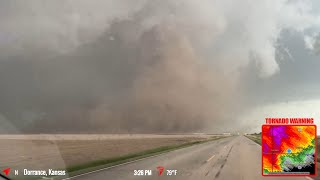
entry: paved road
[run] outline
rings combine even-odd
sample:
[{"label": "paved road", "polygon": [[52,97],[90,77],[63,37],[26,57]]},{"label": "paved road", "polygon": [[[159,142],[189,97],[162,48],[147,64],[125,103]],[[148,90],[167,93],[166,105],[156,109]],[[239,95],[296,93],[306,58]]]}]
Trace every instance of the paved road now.
[{"label": "paved road", "polygon": [[[74,179],[85,180],[105,180],[103,179],[112,180],[161,180],[204,180],[208,179],[225,180],[258,180],[262,179],[273,180],[306,180],[306,177],[291,178],[275,177],[261,177],[261,147],[255,143],[243,136],[236,136],[222,139],[173,151],[165,154],[128,164],[105,170],[77,177]],[[166,170],[162,176],[158,176],[156,169],[157,166],[163,166],[167,169],[177,169],[177,176],[166,176]],[[134,176],[134,170],[152,170],[152,176]]]}]

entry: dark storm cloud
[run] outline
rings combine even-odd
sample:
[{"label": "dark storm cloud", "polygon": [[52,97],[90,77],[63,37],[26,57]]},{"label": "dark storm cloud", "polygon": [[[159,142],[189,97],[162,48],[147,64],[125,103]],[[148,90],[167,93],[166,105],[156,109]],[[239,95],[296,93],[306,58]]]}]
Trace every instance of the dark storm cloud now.
[{"label": "dark storm cloud", "polygon": [[243,82],[247,82],[244,85],[248,92],[252,93],[251,101],[261,104],[270,104],[280,102],[285,102],[299,100],[303,100],[316,99],[320,98],[320,83],[317,78],[320,77],[320,71],[318,70],[320,66],[319,56],[308,49],[304,45],[303,37],[301,33],[296,32],[284,31],[279,42],[279,49],[286,50],[280,55],[283,57],[278,57],[278,62],[281,72],[268,79],[258,79],[256,75],[257,71],[253,63],[248,68],[244,74]]},{"label": "dark storm cloud", "polygon": [[[249,107],[254,103],[259,103],[258,95],[266,99],[279,92],[285,93],[287,86],[303,84],[305,79],[314,85],[313,73],[309,74],[304,68],[313,68],[317,65],[312,56],[306,56],[304,51],[293,53],[291,49],[301,48],[302,41],[292,43],[295,47],[288,47],[293,57],[299,61],[286,60],[282,62],[276,60],[276,53],[282,51],[274,43],[278,40],[291,45],[291,38],[279,40],[281,31],[286,28],[300,31],[312,27],[316,20],[306,9],[300,9],[298,4],[275,0],[263,2],[232,1],[212,1],[206,0],[200,3],[193,1],[98,1],[94,3],[87,1],[71,1],[62,2],[50,1],[31,1],[25,2],[15,1],[1,2],[0,57],[0,121],[5,122],[7,127],[13,131],[50,133],[55,132],[171,132],[224,131],[227,126],[238,128],[238,122],[234,119],[242,110]],[[306,57],[311,60],[303,63],[299,60]],[[301,75],[297,76],[292,70],[298,70]],[[287,12],[291,16],[281,16]]]},{"label": "dark storm cloud", "polygon": [[191,131],[201,129],[213,118],[217,122],[223,119],[222,115],[228,106],[232,88],[228,83],[227,77],[221,76],[217,68],[215,73],[210,71],[194,51],[190,41],[177,25],[166,21],[155,24],[148,28],[143,27],[144,16],[151,13],[157,4],[149,4],[129,20],[123,19],[117,19],[110,23],[110,27],[94,40],[79,46],[66,54],[57,54],[48,49],[36,46],[23,48],[22,52],[4,57],[0,62],[1,72],[1,112],[4,117],[20,130],[28,132],[172,132]]},{"label": "dark storm cloud", "polygon": [[320,55],[320,32],[316,37],[314,45],[314,50],[317,55]]}]

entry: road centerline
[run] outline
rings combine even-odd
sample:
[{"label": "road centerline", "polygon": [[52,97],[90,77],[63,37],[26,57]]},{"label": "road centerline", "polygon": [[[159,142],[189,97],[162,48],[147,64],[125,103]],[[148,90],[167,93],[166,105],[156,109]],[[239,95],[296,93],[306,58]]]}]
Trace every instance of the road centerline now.
[{"label": "road centerline", "polygon": [[208,159],[205,161],[208,162],[214,158],[216,156],[214,155],[213,155]]}]

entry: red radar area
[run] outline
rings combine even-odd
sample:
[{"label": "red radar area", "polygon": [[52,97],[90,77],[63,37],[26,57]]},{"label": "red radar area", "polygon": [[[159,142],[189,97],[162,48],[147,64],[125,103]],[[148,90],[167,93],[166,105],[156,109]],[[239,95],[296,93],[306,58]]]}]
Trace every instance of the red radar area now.
[{"label": "red radar area", "polygon": [[294,125],[288,124],[280,125],[282,124],[272,125],[262,125],[262,174],[265,176],[316,176],[317,148],[317,142],[316,125]]}]

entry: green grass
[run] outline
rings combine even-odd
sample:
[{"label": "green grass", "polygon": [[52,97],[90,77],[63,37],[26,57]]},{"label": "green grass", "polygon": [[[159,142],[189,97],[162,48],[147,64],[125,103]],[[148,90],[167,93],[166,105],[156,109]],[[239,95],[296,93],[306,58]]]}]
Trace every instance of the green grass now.
[{"label": "green grass", "polygon": [[182,144],[178,145],[163,146],[158,148],[148,150],[140,152],[112,158],[93,161],[86,163],[68,167],[66,169],[69,175],[69,176],[73,176],[87,172],[112,166],[135,160],[152,156],[179,149],[187,147],[194,145],[200,144],[211,141],[223,138],[225,137],[215,137],[207,140],[201,141],[196,141]]},{"label": "green grass", "polygon": [[[171,151],[199,144],[202,144],[211,141],[216,140],[227,137],[228,136],[221,136],[219,137],[212,137],[206,140],[196,141],[181,144],[177,145],[164,146],[140,152],[112,158],[93,161],[82,164],[67,167],[65,169],[69,176],[70,177],[84,173],[105,168],[124,163],[152,156],[157,155]],[[62,179],[65,177],[63,176],[48,176],[48,178],[53,178],[56,180]],[[32,180],[39,179],[39,175],[38,177],[33,176],[29,176],[27,179]],[[20,179],[20,177],[15,177],[16,179]],[[65,168],[60,168],[61,171]],[[24,176],[23,179],[26,179]]]},{"label": "green grass", "polygon": [[126,155],[118,157],[108,159],[98,160],[82,164],[73,166],[67,168],[68,173],[80,170],[85,169],[92,167],[95,167],[108,164],[111,165],[119,164],[125,162],[129,160],[133,160],[150,156],[158,154],[162,152],[166,152],[172,150],[189,146],[202,143],[201,141],[194,141],[196,142],[187,143],[185,144],[168,146],[164,146],[157,148],[136,153]]},{"label": "green grass", "polygon": [[260,145],[261,145],[261,135],[246,135],[246,137]]}]

